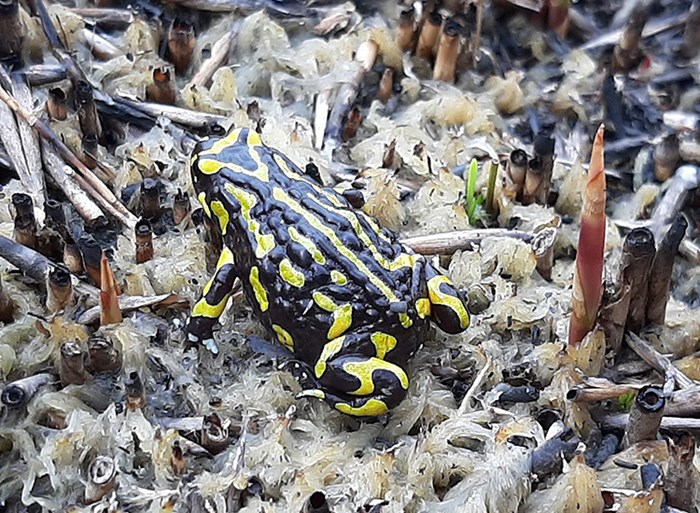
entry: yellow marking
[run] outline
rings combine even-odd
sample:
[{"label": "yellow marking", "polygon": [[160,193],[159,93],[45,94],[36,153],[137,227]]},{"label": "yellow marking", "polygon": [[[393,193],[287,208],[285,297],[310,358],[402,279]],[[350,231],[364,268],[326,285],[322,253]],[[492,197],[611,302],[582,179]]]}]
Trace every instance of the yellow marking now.
[{"label": "yellow marking", "polygon": [[[219,303],[213,305],[207,302],[206,296],[215,282],[216,272],[206,284],[203,290],[202,297],[195,305],[192,312],[192,317],[198,317],[217,318],[221,316],[231,295],[230,291],[227,292]],[[233,253],[226,247],[221,254],[217,266],[217,272],[224,264],[233,263]]]},{"label": "yellow marking", "polygon": [[[379,251],[377,247],[371,240],[360,224],[359,217],[357,213],[342,209],[332,209],[333,212],[343,217],[348,221],[358,237],[370,251],[375,259],[381,266],[390,271],[394,271],[403,267],[412,267],[419,258],[416,254],[401,253],[393,260],[387,260]],[[330,208],[321,204],[317,198],[309,198],[314,201],[323,208]],[[364,216],[365,219],[369,216]]]},{"label": "yellow marking", "polygon": [[288,229],[288,231],[292,240],[302,245],[311,255],[316,262],[322,265],[326,263],[326,259],[322,252],[318,249],[313,241],[307,237],[303,235],[294,227],[290,226]]},{"label": "yellow marking", "polygon": [[204,192],[200,192],[197,197],[199,202],[200,202],[207,217],[211,218],[211,212],[206,200],[206,193]]},{"label": "yellow marking", "polygon": [[420,318],[425,318],[430,315],[431,311],[431,301],[427,298],[419,298],[416,302],[416,309],[418,314]]},{"label": "yellow marking", "polygon": [[338,308],[334,301],[329,297],[321,292],[315,291],[312,296],[317,305],[324,310],[331,312],[335,311]]},{"label": "yellow marking", "polygon": [[376,370],[385,370],[395,375],[399,380],[404,389],[408,389],[409,384],[407,375],[402,368],[394,364],[378,358],[368,358],[368,359],[356,362],[347,362],[342,365],[343,370],[349,374],[356,377],[360,382],[360,386],[354,391],[349,392],[349,394],[359,396],[366,396],[374,393],[375,387],[372,377],[372,373]]},{"label": "yellow marking", "polygon": [[198,301],[194,307],[192,311],[192,317],[204,317],[217,319],[220,316],[225,308],[229,295],[227,295],[220,303],[215,305],[211,305],[203,298]]},{"label": "yellow marking", "polygon": [[278,337],[278,340],[287,348],[292,351],[294,350],[294,342],[292,337],[290,333],[280,326],[276,324],[273,324],[272,327]]},{"label": "yellow marking", "polygon": [[329,200],[336,208],[348,208],[345,202],[339,199],[336,195],[338,193],[331,193],[327,191],[327,190],[323,188],[319,188],[323,196]]},{"label": "yellow marking", "polygon": [[315,365],[314,370],[316,377],[320,379],[325,372],[328,360],[339,353],[341,350],[345,337],[340,337],[326,343],[323,348],[322,352]]},{"label": "yellow marking", "polygon": [[305,390],[299,394],[298,395],[297,397],[313,397],[321,399],[325,399],[326,397],[325,393],[321,390],[317,389],[312,389],[308,390]]},{"label": "yellow marking", "polygon": [[219,259],[217,263],[217,268],[221,267],[226,264],[234,264],[234,256],[232,251],[227,246],[222,251]]},{"label": "yellow marking", "polygon": [[339,285],[345,285],[347,282],[347,278],[344,274],[339,271],[335,270],[331,270],[331,277],[334,283],[338,284]]},{"label": "yellow marking", "polygon": [[208,150],[204,150],[199,153],[200,156],[207,155],[217,155],[227,148],[227,147],[231,146],[237,142],[238,136],[240,129],[230,131],[225,137],[224,137],[214,142],[212,146]]},{"label": "yellow marking", "polygon": [[248,225],[248,230],[252,233],[256,240],[255,254],[256,258],[261,259],[271,251],[275,246],[276,243],[273,234],[261,234],[260,223],[252,217],[251,211],[258,201],[257,197],[253,194],[238,188],[228,182],[225,186],[226,191],[234,197],[238,201],[241,206],[241,215]]},{"label": "yellow marking", "polygon": [[[249,149],[248,154],[256,162],[256,169],[252,172],[248,171],[241,166],[237,166],[232,170],[258,178],[264,182],[269,182],[269,167],[263,163],[258,153],[253,149],[257,146],[261,146],[261,141],[257,144],[251,144],[250,141],[256,137],[259,142],[260,140],[259,135],[252,131],[248,138],[249,142],[248,147]],[[251,135],[255,133],[255,136]]]},{"label": "yellow marking", "polygon": [[254,294],[262,312],[268,311],[269,304],[267,294],[259,279],[259,269],[255,266],[253,266],[250,271],[249,280],[253,288]]},{"label": "yellow marking", "polygon": [[[321,185],[320,185],[313,180],[306,180],[300,173],[295,171],[290,168],[285,160],[277,154],[275,154],[274,159],[281,171],[289,178],[296,181],[303,181],[309,184],[319,196],[326,198],[335,208],[347,209],[346,203],[342,200],[338,198],[337,192]],[[372,226],[375,231],[379,231],[379,226],[375,221],[370,219]],[[380,232],[378,232],[379,236],[383,238],[384,240],[389,241],[390,239]]]},{"label": "yellow marking", "polygon": [[397,339],[391,335],[381,332],[376,332],[371,334],[371,340],[375,347],[376,351],[376,357],[380,359],[384,358],[386,354],[396,347],[397,343]]},{"label": "yellow marking", "polygon": [[300,173],[291,169],[286,161],[279,154],[275,154],[273,158],[279,169],[283,174],[289,178],[298,182],[304,182],[310,185],[311,188],[319,195],[329,200],[335,207],[342,208],[344,207],[344,203],[322,186],[318,184],[313,180],[308,180]]},{"label": "yellow marking", "polygon": [[341,306],[333,312],[333,322],[328,332],[327,337],[330,340],[334,339],[344,333],[352,324],[352,305],[346,304]]},{"label": "yellow marking", "polygon": [[387,242],[392,242],[390,238],[384,234],[381,230],[381,226],[379,224],[376,219],[368,215],[363,212],[359,212],[356,214],[363,216],[370,225],[373,231],[381,238]]},{"label": "yellow marking", "polygon": [[270,252],[275,247],[276,243],[274,235],[270,234],[261,234],[256,231],[256,237],[258,244],[255,253],[258,259],[262,258]]},{"label": "yellow marking", "polygon": [[222,162],[212,159],[208,159],[200,159],[198,166],[201,173],[208,175],[217,174],[224,166]]},{"label": "yellow marking", "polygon": [[230,219],[229,214],[221,201],[215,200],[211,202],[210,207],[212,211],[218,219],[221,231],[224,236],[228,227]]},{"label": "yellow marking", "polygon": [[[250,129],[245,144],[249,150],[248,155],[256,162],[255,171],[250,171],[240,166],[234,164],[221,162],[215,159],[201,159],[199,166],[200,170],[206,174],[210,174],[220,171],[223,167],[232,171],[232,172],[254,177],[266,182],[269,181],[269,169],[267,165],[262,162],[258,154],[252,149],[262,146],[262,142],[259,134],[253,130]],[[238,144],[243,144],[238,142],[239,135],[244,128],[239,128],[233,130],[224,137],[216,141],[210,149],[200,152],[198,156],[203,157],[210,155],[216,157],[229,147]]]},{"label": "yellow marking", "polygon": [[[306,181],[300,173],[295,171],[291,169],[283,157],[276,153],[273,155],[273,159],[279,168],[285,176],[293,180],[298,181]],[[310,183],[313,188],[318,186],[310,180]]]},{"label": "yellow marking", "polygon": [[387,413],[389,410],[386,404],[382,401],[370,397],[361,407],[353,407],[346,403],[338,403],[333,407],[342,413],[357,416],[378,416]]},{"label": "yellow marking", "polygon": [[294,199],[279,187],[273,187],[273,197],[277,200],[283,202],[293,210],[304,217],[314,229],[321,233],[329,239],[337,250],[341,254],[356,266],[361,273],[368,277],[369,281],[375,286],[392,302],[398,302],[399,300],[392,290],[368,268],[366,264],[359,259],[356,254],[346,247],[338,237],[334,230],[324,224],[317,218],[311,214]]},{"label": "yellow marking", "polygon": [[262,145],[262,141],[260,135],[254,130],[249,129],[247,140],[246,142],[248,146],[253,147]]},{"label": "yellow marking", "polygon": [[279,269],[280,274],[284,281],[285,281],[291,285],[299,288],[303,286],[305,282],[304,274],[294,268],[292,264],[289,260],[285,258],[280,262]]},{"label": "yellow marking", "polygon": [[316,291],[312,295],[315,302],[320,308],[333,314],[333,321],[327,335],[328,340],[335,339],[344,333],[352,324],[352,305],[346,304],[339,306],[329,297],[322,293]]},{"label": "yellow marking", "polygon": [[[250,130],[250,132],[255,132],[245,127],[240,127],[232,130],[223,137],[215,142],[210,149],[200,152],[200,155],[217,155],[232,145],[237,144],[240,133],[244,130]],[[251,139],[249,134],[247,143],[250,145],[249,141]]]},{"label": "yellow marking", "polygon": [[428,280],[428,289],[430,302],[435,305],[442,305],[451,309],[458,318],[461,329],[466,329],[469,325],[469,314],[460,298],[453,295],[444,293],[440,289],[440,285],[444,283],[450,286],[453,286],[449,278],[443,275],[437,275]]},{"label": "yellow marking", "polygon": [[[224,247],[217,262],[216,267],[217,270],[227,264],[234,264],[234,256],[232,252],[228,247]],[[203,296],[206,296],[214,282],[215,275],[206,283],[202,293]]]}]

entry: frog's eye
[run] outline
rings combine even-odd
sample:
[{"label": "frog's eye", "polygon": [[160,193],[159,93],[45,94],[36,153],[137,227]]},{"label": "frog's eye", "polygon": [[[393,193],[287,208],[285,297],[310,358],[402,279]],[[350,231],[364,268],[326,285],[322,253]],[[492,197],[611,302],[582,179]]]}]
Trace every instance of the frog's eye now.
[{"label": "frog's eye", "polygon": [[222,137],[226,135],[226,128],[217,123],[214,124],[209,126],[208,129],[208,133],[214,136]]},{"label": "frog's eye", "polygon": [[212,144],[210,137],[206,137],[201,139],[196,142],[191,154],[195,157],[202,152],[210,148]]}]

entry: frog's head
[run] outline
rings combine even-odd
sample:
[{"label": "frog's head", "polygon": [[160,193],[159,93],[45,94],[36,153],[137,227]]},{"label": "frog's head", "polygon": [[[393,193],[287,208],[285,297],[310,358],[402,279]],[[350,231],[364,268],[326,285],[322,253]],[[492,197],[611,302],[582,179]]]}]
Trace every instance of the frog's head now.
[{"label": "frog's head", "polygon": [[216,172],[220,167],[221,163],[231,159],[231,150],[235,148],[234,154],[238,153],[241,147],[245,148],[246,150],[263,144],[259,133],[252,129],[245,127],[232,127],[228,132],[221,136],[211,136],[201,140],[195,145],[190,162],[192,176],[196,181],[198,176],[203,174],[210,175]]}]

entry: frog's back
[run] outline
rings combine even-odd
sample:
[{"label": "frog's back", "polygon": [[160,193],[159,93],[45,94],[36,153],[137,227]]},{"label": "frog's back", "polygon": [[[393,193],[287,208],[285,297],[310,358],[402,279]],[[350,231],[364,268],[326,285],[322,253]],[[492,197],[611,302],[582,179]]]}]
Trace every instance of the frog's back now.
[{"label": "frog's back", "polygon": [[[298,167],[279,151],[265,146],[254,132],[240,130],[235,141],[212,143],[210,153],[205,149],[199,153],[197,187],[207,195],[206,202],[218,220],[228,246],[234,252],[236,270],[261,321],[283,343],[310,359],[315,359],[325,341],[365,327],[409,339],[427,329],[426,321],[416,315],[416,300],[427,295],[422,277],[423,258],[400,245],[395,234],[380,228],[376,220],[352,208],[345,198],[332,189],[320,186],[304,175]],[[297,344],[301,340],[319,340],[321,344]]]}]

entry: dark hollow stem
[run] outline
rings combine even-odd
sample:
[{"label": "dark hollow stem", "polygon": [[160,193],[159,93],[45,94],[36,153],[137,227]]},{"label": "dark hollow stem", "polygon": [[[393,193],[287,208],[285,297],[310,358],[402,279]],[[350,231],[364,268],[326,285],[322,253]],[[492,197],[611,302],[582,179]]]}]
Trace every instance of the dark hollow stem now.
[{"label": "dark hollow stem", "polygon": [[652,262],[655,254],[655,245],[653,233],[648,228],[635,228],[626,236],[623,246],[622,258],[625,277],[629,279],[630,287],[630,303],[628,312],[626,329],[631,330],[638,333],[645,323],[646,313],[647,294]]},{"label": "dark hollow stem", "polygon": [[626,448],[638,442],[646,440],[655,440],[657,436],[663,414],[666,401],[664,395],[663,391],[660,387],[652,386],[646,386],[638,392],[629,415],[629,419],[625,431],[623,439],[623,446]]},{"label": "dark hollow stem", "polygon": [[687,434],[669,438],[669,449],[670,457],[668,461],[668,468],[665,478],[666,499],[669,506],[685,509],[690,512],[698,512],[698,506],[692,506],[695,493],[696,481],[693,463],[695,452],[695,444],[693,438]]},{"label": "dark hollow stem", "polygon": [[331,510],[324,493],[320,491],[316,491],[309,496],[306,501],[302,509],[302,513],[330,513]]},{"label": "dark hollow stem", "polygon": [[85,383],[88,377],[84,367],[86,354],[78,341],[70,340],[62,344],[60,350],[59,374],[62,385],[66,386],[71,384],[80,385]]},{"label": "dark hollow stem", "polygon": [[135,230],[135,248],[136,256],[135,254],[136,263],[139,264],[149,261],[153,258],[153,244],[152,240],[153,234],[150,224],[146,220],[142,220],[137,223]]},{"label": "dark hollow stem", "polygon": [[649,277],[647,298],[646,315],[646,322],[663,325],[665,321],[665,314],[670,292],[671,278],[674,261],[682,240],[685,235],[688,225],[687,221],[682,214],[677,214],[661,243],[654,257]]}]

